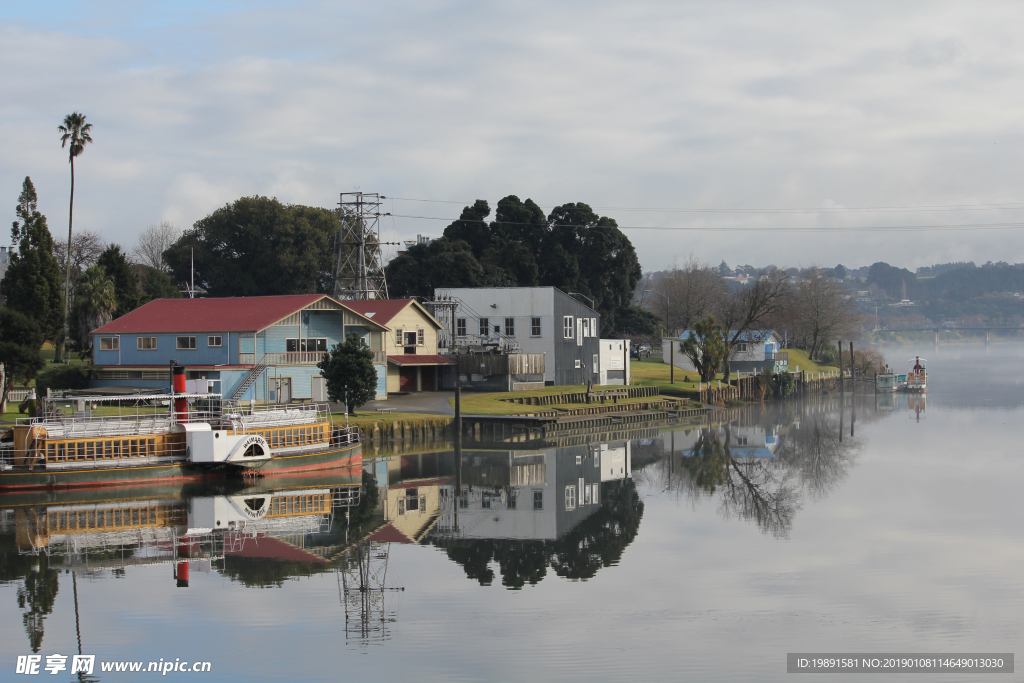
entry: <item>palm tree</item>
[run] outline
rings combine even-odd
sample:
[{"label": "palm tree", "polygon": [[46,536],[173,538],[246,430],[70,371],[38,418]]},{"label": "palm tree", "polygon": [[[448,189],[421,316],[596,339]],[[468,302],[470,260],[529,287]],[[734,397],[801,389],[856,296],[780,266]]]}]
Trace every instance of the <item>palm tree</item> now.
[{"label": "palm tree", "polygon": [[94,265],[84,272],[78,282],[76,296],[76,308],[78,315],[78,335],[83,354],[90,351],[91,332],[112,320],[112,314],[117,305],[117,301],[114,282],[102,266]]},{"label": "palm tree", "polygon": [[69,329],[70,299],[70,279],[71,273],[70,266],[72,238],[72,228],[74,185],[74,159],[83,153],[85,145],[92,142],[90,132],[93,124],[85,123],[86,116],[78,112],[73,112],[65,117],[63,125],[58,126],[58,130],[61,134],[62,148],[68,147],[71,170],[71,189],[69,211],[69,225],[67,257],[65,272],[65,308],[63,338],[62,343],[64,361],[68,361],[67,344]]}]

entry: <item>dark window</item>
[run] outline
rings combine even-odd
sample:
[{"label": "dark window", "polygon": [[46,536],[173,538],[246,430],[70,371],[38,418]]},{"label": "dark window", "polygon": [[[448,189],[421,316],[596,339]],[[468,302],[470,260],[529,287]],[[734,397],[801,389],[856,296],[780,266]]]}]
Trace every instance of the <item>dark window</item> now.
[{"label": "dark window", "polygon": [[216,335],[208,336],[208,347],[222,347],[222,336]]},{"label": "dark window", "polygon": [[541,317],[532,317],[531,320],[531,336],[537,337],[541,336]]},{"label": "dark window", "polygon": [[301,352],[327,352],[327,338],[311,338],[297,339],[293,338],[291,339],[286,339],[286,352],[290,353]]},{"label": "dark window", "polygon": [[176,349],[181,350],[189,350],[197,348],[197,338],[194,336],[178,336],[176,339]]},{"label": "dark window", "polygon": [[458,318],[456,321],[456,336],[461,337],[465,337],[467,333],[467,326],[465,318]]},{"label": "dark window", "polygon": [[510,317],[504,318],[505,335],[512,337],[516,336],[515,335],[515,319]]},{"label": "dark window", "polygon": [[533,509],[538,510],[543,510],[543,490],[533,490]]},{"label": "dark window", "polygon": [[489,319],[487,318],[479,318],[479,335],[485,337],[489,336],[490,332]]}]

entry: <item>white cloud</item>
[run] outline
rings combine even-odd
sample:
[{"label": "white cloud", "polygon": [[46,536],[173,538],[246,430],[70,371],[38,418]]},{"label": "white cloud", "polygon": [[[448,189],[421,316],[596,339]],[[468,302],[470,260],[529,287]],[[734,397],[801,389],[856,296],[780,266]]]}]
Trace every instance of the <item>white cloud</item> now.
[{"label": "white cloud", "polygon": [[[0,206],[13,207],[23,175],[33,175],[52,226],[66,220],[67,165],[54,131],[64,114],[79,108],[95,123],[95,143],[77,164],[76,208],[83,228],[102,229],[106,237],[130,245],[142,228],[168,216],[182,228],[241,195],[266,194],[288,201],[331,206],[339,192],[356,186],[388,195],[491,202],[511,193],[547,204],[581,200],[602,207],[758,208],[899,206],[1018,201],[1022,59],[1013,42],[1024,9],[1010,2],[968,7],[957,3],[822,5],[799,3],[678,3],[486,5],[438,2],[342,6],[306,2],[250,8],[212,3],[203,12],[166,15],[153,10],[90,18],[86,31],[31,15],[9,22],[0,45],[5,100],[0,106]],[[646,268],[660,268],[691,252],[712,262],[864,264],[883,259],[910,267],[956,258],[1024,260],[1016,231],[917,233],[786,233],[778,227],[998,222],[1019,219],[1020,211],[991,211],[831,215],[607,212],[625,225],[703,225],[718,232],[629,231]],[[397,232],[440,234],[444,222],[396,219]],[[460,206],[399,205],[396,213],[456,216]],[[726,228],[754,226],[763,232],[725,233]]]}]

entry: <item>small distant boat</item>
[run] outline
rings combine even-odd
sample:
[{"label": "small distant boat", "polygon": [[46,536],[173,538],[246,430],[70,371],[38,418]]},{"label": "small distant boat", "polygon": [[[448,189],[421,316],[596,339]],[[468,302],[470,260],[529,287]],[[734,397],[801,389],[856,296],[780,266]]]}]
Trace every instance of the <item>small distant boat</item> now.
[{"label": "small distant boat", "polygon": [[876,393],[892,393],[896,391],[896,375],[890,371],[886,366],[885,371],[876,375]]},{"label": "small distant boat", "polygon": [[926,360],[918,356],[910,360],[911,366],[906,376],[905,391],[917,393],[924,393],[927,389],[927,376],[925,364]]}]

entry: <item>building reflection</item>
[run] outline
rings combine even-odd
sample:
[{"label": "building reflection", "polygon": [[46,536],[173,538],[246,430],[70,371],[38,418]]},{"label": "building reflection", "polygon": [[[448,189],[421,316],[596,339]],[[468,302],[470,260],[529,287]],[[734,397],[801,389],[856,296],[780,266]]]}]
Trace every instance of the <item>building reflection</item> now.
[{"label": "building reflection", "polygon": [[567,578],[587,579],[602,567],[616,563],[637,532],[643,508],[631,479],[631,445],[625,441],[539,450],[464,450],[458,463],[453,453],[413,455],[379,461],[372,466],[381,487],[382,508],[385,524],[368,536],[370,541],[430,544],[445,551],[448,557],[463,567],[468,577],[485,585],[493,584],[495,563],[506,587],[518,588],[541,581],[549,570]]}]

